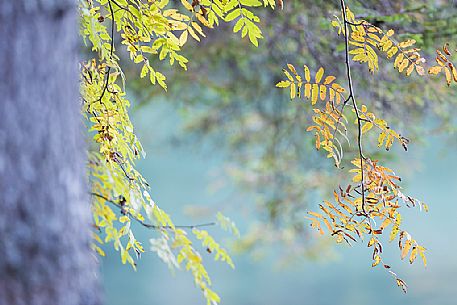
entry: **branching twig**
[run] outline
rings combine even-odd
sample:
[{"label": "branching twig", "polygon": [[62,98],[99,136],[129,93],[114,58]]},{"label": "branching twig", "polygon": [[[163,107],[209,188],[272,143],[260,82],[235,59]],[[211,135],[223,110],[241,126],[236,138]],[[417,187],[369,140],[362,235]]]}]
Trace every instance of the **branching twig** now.
[{"label": "branching twig", "polygon": [[345,103],[351,100],[357,117],[358,133],[357,141],[360,161],[361,176],[362,210],[366,215],[365,206],[365,197],[364,174],[363,163],[364,159],[362,145],[362,119],[360,116],[354,93],[352,81],[351,68],[349,58],[349,37],[348,24],[351,23],[347,21],[346,14],[346,6],[344,0],[340,0],[343,16],[344,26],[345,48],[345,60],[347,75],[349,91],[349,96]]}]

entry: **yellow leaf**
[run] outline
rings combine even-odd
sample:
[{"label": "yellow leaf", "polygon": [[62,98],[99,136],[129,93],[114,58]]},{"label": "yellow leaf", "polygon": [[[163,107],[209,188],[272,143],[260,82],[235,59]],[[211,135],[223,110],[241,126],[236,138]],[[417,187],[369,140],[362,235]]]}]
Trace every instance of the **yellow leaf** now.
[{"label": "yellow leaf", "polygon": [[324,72],[324,70],[322,66],[317,72],[315,77],[315,81],[318,85],[319,84],[323,76]]},{"label": "yellow leaf", "polygon": [[442,68],[441,66],[434,66],[430,68],[429,67],[428,73],[431,74],[436,75],[441,72]]},{"label": "yellow leaf", "polygon": [[357,175],[353,177],[352,181],[355,182],[360,182],[362,178],[362,175],[361,174],[357,174]]},{"label": "yellow leaf", "polygon": [[409,251],[410,250],[412,245],[412,241],[410,240],[406,240],[402,250],[401,253],[401,259],[404,259],[407,255]]},{"label": "yellow leaf", "polygon": [[457,82],[457,70],[453,64],[451,63],[447,64],[449,65],[449,67],[451,70],[453,77],[454,81]]},{"label": "yellow leaf", "polygon": [[311,85],[310,83],[306,83],[304,86],[304,96],[309,99],[311,95]]},{"label": "yellow leaf", "polygon": [[394,67],[397,68],[401,62],[402,62],[404,57],[403,53],[400,53],[396,58],[394,62]]},{"label": "yellow leaf", "polygon": [[124,223],[129,221],[130,220],[129,217],[124,215],[125,216],[122,216],[119,218],[119,222]]},{"label": "yellow leaf", "polygon": [[323,102],[326,98],[326,90],[327,90],[326,86],[322,85],[320,85],[320,98]]},{"label": "yellow leaf", "polygon": [[309,214],[317,218],[322,218],[324,217],[320,214],[315,212],[309,211],[308,210],[308,214]]},{"label": "yellow leaf", "polygon": [[304,65],[304,69],[305,79],[309,84],[310,81],[310,71],[307,65]]},{"label": "yellow leaf", "polygon": [[336,240],[337,243],[341,243],[344,239],[343,235],[342,234],[338,234]]},{"label": "yellow leaf", "polygon": [[293,99],[295,98],[296,94],[296,85],[293,81],[290,85],[290,98]]},{"label": "yellow leaf", "polygon": [[400,48],[407,48],[415,44],[417,42],[413,39],[408,39],[408,40],[401,42],[398,44]]},{"label": "yellow leaf", "polygon": [[389,241],[393,241],[396,237],[400,231],[399,227],[398,225],[394,225],[392,228],[389,238]]},{"label": "yellow leaf", "polygon": [[287,65],[289,69],[293,74],[297,75],[297,73],[295,67],[291,64],[287,64]]},{"label": "yellow leaf", "polygon": [[404,293],[407,293],[407,287],[406,283],[402,280],[398,278],[396,278],[396,282],[398,286],[402,289]]},{"label": "yellow leaf", "polygon": [[333,230],[333,229],[329,221],[325,218],[323,220],[329,231],[330,232],[334,231]]},{"label": "yellow leaf", "polygon": [[373,124],[372,122],[366,122],[362,127],[363,128],[361,130],[363,135],[365,133],[368,132],[371,128],[372,130]]},{"label": "yellow leaf", "polygon": [[312,105],[315,105],[318,99],[319,91],[319,86],[317,84],[313,84],[312,87],[311,99]]},{"label": "yellow leaf", "polygon": [[125,249],[121,249],[121,256],[122,264],[125,264],[128,256],[129,256],[128,251],[124,250]]},{"label": "yellow leaf", "polygon": [[380,227],[380,229],[384,229],[392,223],[390,222],[392,222],[390,218],[386,218],[382,223]]},{"label": "yellow leaf", "polygon": [[141,71],[140,78],[142,78],[146,76],[149,70],[147,64],[144,64]]},{"label": "yellow leaf", "polygon": [[373,236],[369,241],[367,246],[369,247],[373,246],[376,242],[376,240]]},{"label": "yellow leaf", "polygon": [[335,76],[327,76],[324,81],[324,85],[327,85],[333,82],[336,78]]},{"label": "yellow leaf", "polygon": [[378,138],[378,147],[381,147],[383,145],[386,135],[387,134],[383,132],[381,133],[380,134]]},{"label": "yellow leaf", "polygon": [[187,41],[188,35],[188,31],[183,31],[180,36],[179,38],[179,42],[180,46],[183,46]]},{"label": "yellow leaf", "polygon": [[193,9],[192,5],[185,0],[181,0],[181,2],[185,8],[189,10],[189,11],[193,11]]},{"label": "yellow leaf", "polygon": [[374,262],[373,260],[372,267],[373,267],[377,266],[381,261],[381,257],[379,255],[375,255],[374,258]]},{"label": "yellow leaf", "polygon": [[286,88],[290,86],[291,84],[291,82],[289,81],[281,81],[277,83],[276,86],[276,87],[281,88]]},{"label": "yellow leaf", "polygon": [[447,85],[450,86],[452,79],[451,73],[449,69],[450,68],[444,67],[445,74],[446,78]]},{"label": "yellow leaf", "polygon": [[406,72],[406,76],[412,75],[410,74],[413,72],[415,65],[411,64],[408,68]]},{"label": "yellow leaf", "polygon": [[424,267],[428,266],[427,265],[427,261],[425,255],[425,248],[419,246],[418,248],[419,250],[419,254],[421,257],[423,261]]},{"label": "yellow leaf", "polygon": [[446,55],[451,55],[450,51],[449,50],[449,43],[445,43],[443,47],[443,51],[444,51]]},{"label": "yellow leaf", "polygon": [[409,260],[410,264],[412,264],[416,258],[418,251],[417,247],[413,247],[413,248],[410,255]]},{"label": "yellow leaf", "polygon": [[200,38],[191,27],[188,27],[188,31],[189,33],[195,40],[200,41]]},{"label": "yellow leaf", "polygon": [[193,27],[201,36],[206,37],[206,36],[203,31],[200,25],[196,22],[192,22],[191,24]]},{"label": "yellow leaf", "polygon": [[408,66],[409,62],[407,58],[404,58],[400,64],[399,63],[398,69],[400,73],[403,72],[404,69]]},{"label": "yellow leaf", "polygon": [[105,256],[107,255],[105,253],[102,249],[96,245],[92,244],[92,248],[95,249],[95,250],[99,255],[104,257]]}]

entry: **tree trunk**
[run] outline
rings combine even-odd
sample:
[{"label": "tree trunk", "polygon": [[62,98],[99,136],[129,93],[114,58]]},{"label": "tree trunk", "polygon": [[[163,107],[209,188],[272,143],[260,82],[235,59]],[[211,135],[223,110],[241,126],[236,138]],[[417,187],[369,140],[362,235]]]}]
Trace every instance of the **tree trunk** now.
[{"label": "tree trunk", "polygon": [[78,46],[76,1],[66,0],[0,0],[0,114],[0,305],[87,305],[98,304],[97,264],[90,248],[90,213],[85,171],[85,149],[78,98],[78,71],[77,62]]}]

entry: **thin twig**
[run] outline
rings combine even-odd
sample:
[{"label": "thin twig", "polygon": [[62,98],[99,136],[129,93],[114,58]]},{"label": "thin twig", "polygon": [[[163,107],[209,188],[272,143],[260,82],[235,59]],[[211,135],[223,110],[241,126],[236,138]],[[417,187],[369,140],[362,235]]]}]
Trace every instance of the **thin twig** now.
[{"label": "thin twig", "polygon": [[365,207],[365,197],[364,174],[363,163],[364,159],[362,145],[362,119],[360,116],[357,104],[355,98],[352,81],[351,68],[349,58],[349,36],[348,25],[349,23],[346,18],[346,6],[344,0],[340,0],[342,10],[343,14],[344,26],[345,48],[345,60],[347,75],[349,91],[349,96],[347,101],[352,100],[353,107],[355,111],[357,117],[358,133],[357,139],[360,162],[361,178],[362,207],[362,211],[366,214]]},{"label": "thin twig", "polygon": [[[112,59],[114,48],[114,30],[115,26],[114,22],[114,12],[112,6],[111,1],[108,1],[110,11],[112,20],[111,25],[111,37],[110,54],[110,58]],[[109,82],[109,75],[111,68],[109,65],[106,74],[106,79],[102,92],[100,96],[95,102],[100,102],[102,99],[107,89]]]},{"label": "thin twig", "polygon": [[147,223],[136,217],[124,209],[124,204],[122,204],[122,199],[118,202],[110,199],[102,195],[97,193],[91,192],[90,195],[100,198],[110,203],[118,208],[120,208],[121,212],[122,213],[130,216],[136,221],[143,226],[147,228],[152,229],[158,230],[163,229],[171,230],[175,228],[184,228],[191,229],[201,227],[212,226],[216,224],[213,222],[199,224],[193,225],[177,225],[173,227],[171,226],[162,226],[154,225]]}]

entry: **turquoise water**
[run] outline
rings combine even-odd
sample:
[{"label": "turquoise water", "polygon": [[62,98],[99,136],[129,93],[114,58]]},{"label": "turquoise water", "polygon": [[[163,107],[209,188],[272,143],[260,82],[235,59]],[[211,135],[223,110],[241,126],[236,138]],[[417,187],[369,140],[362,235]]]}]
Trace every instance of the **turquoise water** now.
[{"label": "turquoise water", "polygon": [[[408,183],[408,193],[429,203],[430,211],[427,215],[416,210],[410,211],[405,216],[405,224],[419,241],[428,248],[428,265],[425,269],[419,262],[411,266],[406,262],[400,262],[397,249],[384,257],[409,284],[409,292],[405,296],[382,268],[371,268],[370,254],[365,246],[359,245],[349,248],[344,246],[336,248],[336,258],[330,261],[318,262],[304,259],[301,263],[295,263],[285,269],[278,269],[272,258],[255,261],[247,254],[234,256],[235,271],[222,264],[211,262],[209,256],[204,258],[214,282],[214,288],[221,296],[222,304],[233,305],[305,304],[316,305],[400,304],[405,305],[457,305],[457,236],[457,163],[453,147],[448,153],[438,137],[424,146],[410,145],[410,152],[401,155],[398,160],[402,175]],[[179,118],[175,111],[164,103],[155,103],[143,108],[134,115],[138,133],[147,153],[146,160],[140,162],[140,169],[151,185],[155,200],[166,210],[174,215],[175,223],[185,224],[192,222],[182,212],[183,208],[191,204],[203,204],[213,207],[233,190],[233,185],[216,193],[209,192],[208,187],[213,178],[210,174],[222,166],[224,161],[224,151],[203,152],[190,144],[171,146],[169,139],[180,130]],[[206,304],[198,288],[194,287],[191,277],[184,272],[170,273],[166,266],[152,253],[146,253],[139,262],[136,273],[128,266],[121,264],[117,253],[108,250],[108,256],[101,261],[106,305],[175,305]],[[239,194],[235,199],[250,204],[247,194]],[[227,215],[235,219],[241,218],[234,209]],[[139,228],[145,241],[150,233]]]}]

